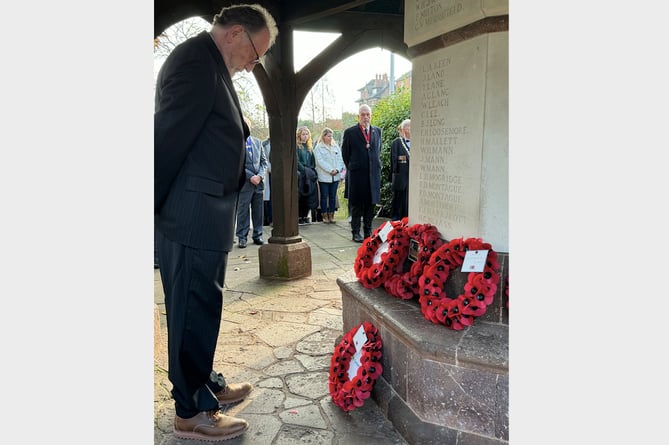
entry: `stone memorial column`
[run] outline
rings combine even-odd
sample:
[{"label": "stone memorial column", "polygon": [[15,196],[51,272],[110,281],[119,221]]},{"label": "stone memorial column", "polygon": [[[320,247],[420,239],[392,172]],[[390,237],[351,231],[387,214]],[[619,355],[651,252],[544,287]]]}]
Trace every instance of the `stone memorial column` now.
[{"label": "stone memorial column", "polygon": [[[461,330],[452,330],[423,319],[419,302],[391,297],[382,289],[368,289],[357,282],[339,281],[342,292],[344,331],[366,319],[376,326],[383,341],[382,374],[375,384],[372,395],[386,416],[410,444],[428,443],[506,445],[509,439],[508,394],[509,369],[508,356],[508,298],[505,293],[509,262],[508,207],[508,2],[491,0],[405,0],[404,40],[412,61],[411,124],[411,162],[409,184],[409,224],[431,224],[437,227],[443,239],[480,238],[491,245],[498,255],[500,281],[492,302],[473,324]],[[456,268],[445,283],[445,294],[453,298],[461,293],[469,275]]]},{"label": "stone memorial column", "polygon": [[405,39],[413,61],[411,111],[412,127],[409,214],[410,223],[430,223],[438,227],[444,239],[479,237],[491,244],[497,253],[508,252],[508,1],[407,0],[405,7]]}]

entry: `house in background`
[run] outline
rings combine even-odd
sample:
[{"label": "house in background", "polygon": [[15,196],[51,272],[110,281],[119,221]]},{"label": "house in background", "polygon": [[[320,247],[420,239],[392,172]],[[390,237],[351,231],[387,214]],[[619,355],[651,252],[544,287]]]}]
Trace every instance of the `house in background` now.
[{"label": "house in background", "polygon": [[408,71],[408,72],[398,78],[394,83],[394,90],[395,92],[401,90],[411,90],[412,71]]},{"label": "house in background", "polygon": [[[375,78],[371,80],[363,87],[358,90],[360,93],[360,97],[356,102],[360,104],[367,104],[373,108],[379,100],[389,96],[391,92],[390,87],[390,81],[387,74],[377,74]],[[408,71],[394,82],[394,91],[398,91],[400,89],[411,89],[411,71]]]},{"label": "house in background", "polygon": [[360,99],[357,101],[360,105],[365,103],[372,107],[381,99],[389,95],[389,82],[388,75],[384,73],[385,74],[377,74],[375,79],[371,80],[363,87],[358,90],[360,93]]}]

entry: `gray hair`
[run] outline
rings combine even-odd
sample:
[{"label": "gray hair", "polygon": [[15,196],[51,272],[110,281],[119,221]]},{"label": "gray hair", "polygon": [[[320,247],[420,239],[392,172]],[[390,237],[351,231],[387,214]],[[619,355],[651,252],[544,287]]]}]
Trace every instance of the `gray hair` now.
[{"label": "gray hair", "polygon": [[267,9],[258,4],[239,4],[221,8],[220,12],[214,16],[212,24],[225,27],[235,25],[240,25],[247,29],[252,34],[262,30],[265,26],[269,31],[270,39],[269,44],[270,48],[274,43],[278,34],[278,28],[274,19]]}]

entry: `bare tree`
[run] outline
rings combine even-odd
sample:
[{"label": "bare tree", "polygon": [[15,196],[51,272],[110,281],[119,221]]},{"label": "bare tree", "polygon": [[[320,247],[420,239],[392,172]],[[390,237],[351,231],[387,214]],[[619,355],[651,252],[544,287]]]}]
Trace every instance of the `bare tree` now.
[{"label": "bare tree", "polygon": [[324,125],[328,117],[331,117],[332,111],[331,101],[332,95],[331,89],[328,83],[327,77],[322,77],[312,88],[309,92],[303,104],[301,112],[304,111],[310,118],[314,125]]},{"label": "bare tree", "polygon": [[166,58],[176,46],[189,38],[194,36],[203,31],[208,31],[212,25],[200,17],[192,17],[174,24],[157,37],[154,41],[154,57],[162,58]]}]

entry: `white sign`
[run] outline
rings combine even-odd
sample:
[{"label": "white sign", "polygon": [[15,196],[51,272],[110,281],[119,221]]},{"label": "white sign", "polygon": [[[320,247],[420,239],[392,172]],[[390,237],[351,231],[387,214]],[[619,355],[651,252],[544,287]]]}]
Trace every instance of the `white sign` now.
[{"label": "white sign", "polygon": [[362,348],[368,340],[367,336],[362,325],[361,325],[357,331],[353,338],[353,342],[356,350],[350,362],[348,370],[348,375],[350,381],[356,376],[358,370],[361,365],[360,361],[362,352]]},{"label": "white sign", "polygon": [[388,234],[393,230],[393,226],[390,222],[386,222],[382,228],[382,229],[377,232],[377,236],[379,236],[382,241],[382,242],[386,242]]},{"label": "white sign", "polygon": [[461,272],[483,272],[487,258],[488,250],[470,250],[466,252],[464,260],[462,265]]},{"label": "white sign", "polygon": [[373,259],[373,264],[376,264],[381,262],[381,255],[389,250],[389,243],[385,240],[379,247],[377,250]]}]

